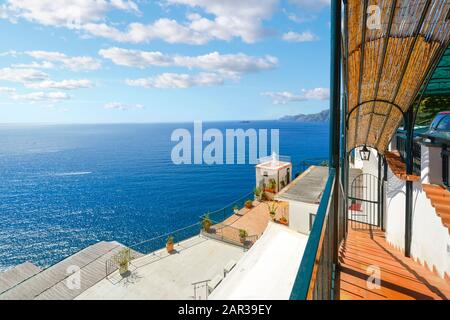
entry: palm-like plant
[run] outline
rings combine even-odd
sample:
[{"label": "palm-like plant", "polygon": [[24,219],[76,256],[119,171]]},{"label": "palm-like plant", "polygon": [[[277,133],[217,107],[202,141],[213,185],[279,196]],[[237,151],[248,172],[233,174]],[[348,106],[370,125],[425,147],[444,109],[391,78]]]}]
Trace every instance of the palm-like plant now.
[{"label": "palm-like plant", "polygon": [[274,201],[272,202],[267,204],[270,216],[271,216],[272,220],[276,220],[275,219],[276,212],[278,208],[278,204]]}]

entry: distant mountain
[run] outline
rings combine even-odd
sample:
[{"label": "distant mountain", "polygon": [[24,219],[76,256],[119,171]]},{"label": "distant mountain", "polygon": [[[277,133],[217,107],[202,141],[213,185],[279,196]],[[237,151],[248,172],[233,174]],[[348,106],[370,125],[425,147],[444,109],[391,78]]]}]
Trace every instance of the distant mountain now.
[{"label": "distant mountain", "polygon": [[287,121],[308,122],[328,122],[329,120],[329,110],[323,110],[323,111],[313,114],[301,114],[290,116],[285,116],[279,119],[281,121]]}]

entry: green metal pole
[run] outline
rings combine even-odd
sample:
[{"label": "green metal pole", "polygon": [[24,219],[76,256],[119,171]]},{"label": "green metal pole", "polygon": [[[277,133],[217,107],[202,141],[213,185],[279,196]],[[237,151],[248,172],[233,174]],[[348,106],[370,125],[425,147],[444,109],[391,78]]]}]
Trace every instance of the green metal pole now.
[{"label": "green metal pole", "polygon": [[[412,219],[413,197],[413,182],[406,180],[405,211],[405,256],[410,258],[411,252],[412,228]],[[406,142],[406,171],[407,175],[411,175],[413,172],[413,156],[412,152],[413,136],[413,130],[414,126],[413,119],[414,116],[413,111],[413,106],[408,111],[405,116]]]},{"label": "green metal pole", "polygon": [[330,89],[330,144],[329,167],[335,169],[336,176],[333,195],[334,198],[333,205],[333,261],[336,266],[338,262],[338,228],[339,196],[339,169],[340,147],[340,122],[341,80],[341,0],[333,0],[331,3],[331,44]]}]

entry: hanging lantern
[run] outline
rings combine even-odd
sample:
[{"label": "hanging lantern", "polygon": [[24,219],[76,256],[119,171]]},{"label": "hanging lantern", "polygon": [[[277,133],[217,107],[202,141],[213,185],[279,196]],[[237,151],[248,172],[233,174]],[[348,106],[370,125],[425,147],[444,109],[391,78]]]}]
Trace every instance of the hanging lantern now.
[{"label": "hanging lantern", "polygon": [[365,144],[361,150],[360,148],[360,156],[363,161],[368,161],[370,158],[370,152],[368,148],[367,148]]}]

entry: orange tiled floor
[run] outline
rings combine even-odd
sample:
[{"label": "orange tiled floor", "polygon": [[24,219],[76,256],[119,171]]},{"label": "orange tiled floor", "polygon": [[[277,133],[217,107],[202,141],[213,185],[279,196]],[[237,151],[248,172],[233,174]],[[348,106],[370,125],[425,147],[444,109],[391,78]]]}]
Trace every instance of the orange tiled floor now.
[{"label": "orange tiled floor", "polygon": [[[267,227],[268,223],[271,219],[269,212],[268,204],[272,203],[271,201],[267,201],[263,202],[254,201],[254,207],[250,209],[244,208],[240,209],[239,215],[233,215],[229,218],[224,221],[223,224],[232,226],[237,229],[246,229],[249,235],[256,235],[260,236]],[[288,203],[284,202],[277,202],[277,213],[275,217],[277,220],[283,216],[288,217]]]},{"label": "orange tiled floor", "polygon": [[[340,276],[339,287],[341,300],[354,299],[387,299],[391,300],[408,299],[450,299],[450,282],[441,278],[410,258],[406,258],[400,251],[396,250],[386,242],[384,232],[377,230],[353,230],[349,228],[348,236],[340,250]],[[381,283],[379,288],[369,289],[366,281],[369,276],[367,270],[368,266],[376,266],[380,268]]]}]

